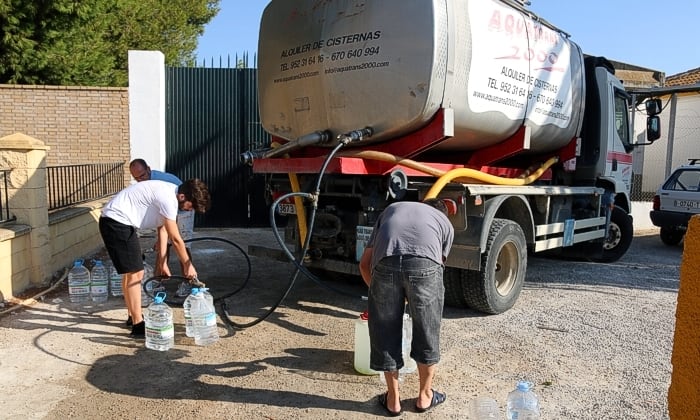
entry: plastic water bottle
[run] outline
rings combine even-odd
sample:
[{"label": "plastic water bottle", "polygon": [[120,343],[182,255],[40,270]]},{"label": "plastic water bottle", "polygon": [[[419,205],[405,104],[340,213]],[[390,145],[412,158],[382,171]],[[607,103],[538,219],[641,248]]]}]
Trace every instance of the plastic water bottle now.
[{"label": "plastic water bottle", "polygon": [[151,279],[154,275],[154,271],[153,267],[144,260],[143,262],[144,268],[144,273],[143,277],[141,281],[141,306],[146,307],[153,301],[151,297],[149,297],[153,295],[153,291],[154,281],[149,282],[146,284],[147,280]]},{"label": "plastic water bottle", "polygon": [[195,295],[200,292],[198,288],[192,288],[190,293],[187,297],[183,303],[183,313],[185,322],[186,336],[189,337],[194,337],[194,330],[191,313],[192,302],[195,298],[194,294]]},{"label": "plastic water bottle", "polygon": [[538,420],[540,417],[540,409],[537,395],[532,390],[532,383],[525,381],[519,381],[517,384],[515,389],[508,394],[507,403],[507,420]]},{"label": "plastic water bottle", "polygon": [[68,274],[69,296],[72,303],[83,303],[90,300],[90,272],[83,264],[83,259],[76,259]]},{"label": "plastic water bottle", "polygon": [[478,397],[470,402],[470,414],[469,419],[478,420],[500,420],[501,418],[499,407],[497,401],[488,397]]},{"label": "plastic water bottle", "polygon": [[[413,373],[417,370],[417,363],[410,356],[412,337],[412,319],[408,313],[404,313],[402,328],[402,357],[405,365],[398,371],[398,379],[399,383],[404,383],[405,375]],[[383,374],[380,374],[380,382],[386,386],[386,380]]]},{"label": "plastic water bottle", "polygon": [[90,293],[92,301],[96,303],[106,302],[108,300],[109,290],[109,277],[108,272],[102,261],[98,259],[90,272]]},{"label": "plastic water bottle", "polygon": [[109,273],[110,285],[111,295],[116,297],[123,296],[122,283],[122,278],[121,276],[113,265],[109,267]]},{"label": "plastic water bottle", "polygon": [[194,332],[194,340],[196,345],[204,346],[212,344],[219,340],[216,314],[214,306],[205,296],[201,288],[192,299],[191,314]]},{"label": "plastic water bottle", "polygon": [[144,312],[145,328],[145,344],[147,348],[160,351],[166,351],[174,346],[174,333],[173,314],[172,309],[164,302],[166,295],[162,292],[157,293],[152,302]]},{"label": "plastic water bottle", "polygon": [[357,372],[366,375],[375,375],[380,373],[370,368],[370,344],[368,326],[368,314],[366,310],[355,320],[355,332],[354,367]]},{"label": "plastic water bottle", "polygon": [[417,363],[410,356],[412,337],[412,319],[408,313],[404,313],[403,319],[402,336],[402,355],[404,363],[404,367],[400,370],[400,374],[407,374],[414,373],[417,369]]}]

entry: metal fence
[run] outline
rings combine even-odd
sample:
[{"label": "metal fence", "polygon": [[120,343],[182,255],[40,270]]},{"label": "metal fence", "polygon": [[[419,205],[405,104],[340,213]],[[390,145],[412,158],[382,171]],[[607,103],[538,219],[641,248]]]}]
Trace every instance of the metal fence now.
[{"label": "metal fence", "polygon": [[11,169],[2,169],[0,172],[0,224],[10,222],[15,220],[15,217],[11,215],[9,207],[8,184],[8,179]]},{"label": "metal fence", "polygon": [[106,163],[54,166],[47,166],[47,186],[49,211],[55,210],[113,195],[124,188],[124,168],[125,162],[115,162],[113,163]]}]

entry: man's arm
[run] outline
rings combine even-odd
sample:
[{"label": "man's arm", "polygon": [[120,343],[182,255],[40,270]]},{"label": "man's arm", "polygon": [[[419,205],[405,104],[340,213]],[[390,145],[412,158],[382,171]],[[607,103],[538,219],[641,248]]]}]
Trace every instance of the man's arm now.
[{"label": "man's arm", "polygon": [[365,283],[369,286],[371,282],[371,266],[372,252],[372,248],[365,248],[360,260],[359,265],[360,272],[363,279]]},{"label": "man's arm", "polygon": [[155,275],[170,277],[171,275],[167,262],[166,258],[167,254],[167,245],[168,236],[163,225],[157,228],[157,234],[156,247],[157,255],[156,253]]},{"label": "man's arm", "polygon": [[176,252],[183,268],[183,276],[189,279],[195,278],[197,277],[197,273],[190,259],[186,249],[184,241],[181,236],[176,222],[175,220],[165,219],[163,227],[166,234],[166,241],[169,236],[172,245]]}]

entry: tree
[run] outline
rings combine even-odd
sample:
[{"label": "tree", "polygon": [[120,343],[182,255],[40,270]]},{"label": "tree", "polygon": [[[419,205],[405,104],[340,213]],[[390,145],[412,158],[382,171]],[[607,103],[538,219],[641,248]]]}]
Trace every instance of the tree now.
[{"label": "tree", "polygon": [[125,86],[128,80],[128,50],[158,50],[164,53],[167,65],[182,65],[192,60],[199,36],[203,33],[204,27],[219,11],[218,0],[0,0],[0,26],[4,29],[0,36],[0,83],[114,86]]}]

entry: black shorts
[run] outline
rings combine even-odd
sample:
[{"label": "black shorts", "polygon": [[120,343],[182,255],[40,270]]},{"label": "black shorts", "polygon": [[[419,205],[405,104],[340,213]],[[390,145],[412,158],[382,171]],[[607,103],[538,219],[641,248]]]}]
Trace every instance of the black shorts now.
[{"label": "black shorts", "polygon": [[120,274],[137,272],[144,269],[142,256],[142,252],[136,228],[132,226],[126,225],[107,217],[101,217],[99,220],[99,230],[108,253],[116,270]]}]

